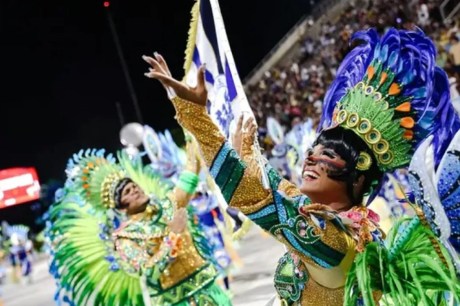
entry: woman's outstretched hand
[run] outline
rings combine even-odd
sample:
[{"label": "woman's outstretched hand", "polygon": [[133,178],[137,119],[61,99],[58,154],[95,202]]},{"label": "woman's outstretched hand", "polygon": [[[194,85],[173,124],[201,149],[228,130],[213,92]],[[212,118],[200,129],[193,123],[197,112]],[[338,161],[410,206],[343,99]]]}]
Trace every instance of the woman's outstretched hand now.
[{"label": "woman's outstretched hand", "polygon": [[144,56],[141,57],[150,65],[149,71],[144,74],[146,77],[156,79],[161,83],[168,93],[170,95],[174,95],[171,90],[180,98],[201,105],[205,106],[207,101],[207,93],[204,76],[205,71],[205,67],[203,64],[198,71],[197,76],[197,87],[191,87],[177,80],[172,76],[167,64],[163,57],[155,51],[154,57]]},{"label": "woman's outstretched hand", "polygon": [[248,118],[243,125],[244,118],[244,114],[241,114],[238,120],[237,125],[235,131],[232,135],[232,143],[233,147],[241,157],[242,149],[246,150],[248,146],[252,146],[254,143],[257,131],[257,126],[253,117]]},{"label": "woman's outstretched hand", "polygon": [[257,133],[257,125],[253,117],[249,117],[243,125],[244,118],[244,114],[241,114],[238,120],[235,131],[232,135],[232,143],[233,147],[240,156],[248,151],[254,143]]}]

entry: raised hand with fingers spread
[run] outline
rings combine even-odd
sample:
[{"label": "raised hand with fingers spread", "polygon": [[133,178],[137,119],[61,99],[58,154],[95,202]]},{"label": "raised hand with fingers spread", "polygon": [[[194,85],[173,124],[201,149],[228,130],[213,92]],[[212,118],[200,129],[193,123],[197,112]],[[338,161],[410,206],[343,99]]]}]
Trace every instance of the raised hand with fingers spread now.
[{"label": "raised hand with fingers spread", "polygon": [[255,141],[257,130],[257,126],[253,117],[248,118],[244,123],[244,113],[239,117],[235,131],[232,135],[232,146],[243,159],[243,155],[247,155],[248,153],[252,153],[252,147]]},{"label": "raised hand with fingers spread", "polygon": [[191,87],[184,83],[174,78],[171,73],[165,60],[159,53],[155,52],[153,58],[145,55],[141,57],[151,66],[148,71],[144,75],[149,78],[156,79],[161,83],[168,93],[168,97],[172,98],[176,95],[180,98],[200,105],[205,106],[207,101],[207,93],[204,76],[205,70],[205,65],[201,66],[197,73],[197,86]]}]

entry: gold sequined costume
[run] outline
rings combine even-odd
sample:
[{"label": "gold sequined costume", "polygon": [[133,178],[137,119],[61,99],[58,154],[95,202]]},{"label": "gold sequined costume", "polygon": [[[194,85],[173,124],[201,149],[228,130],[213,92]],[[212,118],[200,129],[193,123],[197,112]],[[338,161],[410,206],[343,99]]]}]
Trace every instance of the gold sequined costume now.
[{"label": "gold sequined costume", "polygon": [[280,261],[275,282],[280,298],[291,296],[301,305],[341,305],[343,301],[345,280],[354,258],[356,243],[346,231],[342,223],[335,213],[316,205],[313,210],[309,210],[310,200],[305,196],[290,182],[282,178],[267,164],[267,169],[271,190],[264,189],[261,183],[259,167],[255,160],[251,150],[251,144],[244,144],[241,158],[232,149],[206,112],[206,108],[176,97],[172,100],[177,112],[176,118],[181,125],[195,136],[199,144],[206,163],[229,205],[238,208],[252,220],[288,247],[289,251]]}]

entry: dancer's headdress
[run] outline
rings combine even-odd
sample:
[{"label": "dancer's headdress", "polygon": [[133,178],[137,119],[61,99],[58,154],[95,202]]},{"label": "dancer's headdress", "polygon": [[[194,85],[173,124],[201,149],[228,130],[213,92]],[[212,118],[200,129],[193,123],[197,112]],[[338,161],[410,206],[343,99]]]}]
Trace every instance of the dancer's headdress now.
[{"label": "dancer's headdress", "polygon": [[[357,170],[366,171],[374,160],[381,172],[388,172],[409,165],[416,149],[419,156],[426,157],[420,150],[424,145],[419,146],[428,136],[433,145],[434,170],[438,165],[441,171],[445,168],[440,161],[453,137],[460,126],[459,119],[453,109],[449,96],[449,84],[445,72],[436,66],[435,57],[436,53],[434,43],[419,30],[407,31],[389,29],[381,39],[373,29],[354,34],[353,40],[363,42],[347,55],[337,72],[337,76],[326,95],[320,129],[327,129],[339,126],[352,131],[367,144],[375,158],[361,152],[357,166]],[[449,292],[458,298],[460,294],[460,286],[452,263],[434,235],[425,224],[427,220],[437,236],[436,228],[444,221],[443,214],[433,212],[436,188],[428,188],[420,174],[415,180],[417,192],[415,196],[417,205],[428,208],[415,219],[398,221],[389,233],[385,245],[368,238],[368,230],[362,225],[360,229],[358,247],[363,241],[365,246],[360,249],[348,274],[345,289],[345,305],[356,305],[358,299],[363,299],[365,305],[375,305],[373,293],[379,290],[397,304],[426,303],[430,293],[443,294]],[[445,211],[447,216],[455,210],[446,210],[446,201],[435,207]],[[359,207],[357,210],[367,215],[366,209]],[[424,198],[425,193],[429,195],[429,200]],[[443,281],[433,283],[435,278]],[[430,200],[433,205],[425,205]],[[418,284],[414,290],[413,283]],[[450,186],[451,192],[456,191]],[[453,171],[447,171],[451,176]]]},{"label": "dancer's headdress", "polygon": [[131,181],[135,183],[147,194],[156,196],[156,198],[166,200],[167,194],[170,190],[170,185],[161,178],[159,174],[154,172],[150,167],[144,167],[140,157],[130,158],[127,154],[122,151],[118,152],[117,159],[111,154],[105,155],[105,149],[89,149],[85,150],[81,150],[70,159],[66,171],[72,189],[80,189],[87,201],[97,208],[119,208],[121,191],[126,184]]},{"label": "dancer's headdress", "polygon": [[18,239],[22,241],[26,241],[28,238],[28,236],[30,229],[28,226],[20,224],[18,225],[9,225],[6,223],[7,224],[5,230],[6,236],[11,238],[14,237],[14,239]]},{"label": "dancer's headdress", "polygon": [[81,187],[84,195],[87,200],[94,205],[98,205],[102,208],[117,208],[116,192],[120,185],[127,179],[125,174],[120,167],[112,155],[104,156],[104,150],[89,150],[82,150],[70,159],[66,171],[70,179],[77,188]]},{"label": "dancer's headdress", "polygon": [[[440,158],[452,136],[459,127],[459,121],[450,104],[448,80],[444,71],[435,65],[435,47],[431,40],[420,31],[403,31],[391,29],[380,39],[374,29],[354,34],[353,41],[363,41],[363,44],[355,48],[347,55],[337,72],[337,76],[326,95],[320,129],[338,126],[351,130],[363,140],[372,151],[380,170],[384,172],[407,166],[415,149],[423,139],[430,135],[434,135],[435,153]],[[364,171],[370,168],[372,160],[364,151],[359,158],[357,168]]]}]

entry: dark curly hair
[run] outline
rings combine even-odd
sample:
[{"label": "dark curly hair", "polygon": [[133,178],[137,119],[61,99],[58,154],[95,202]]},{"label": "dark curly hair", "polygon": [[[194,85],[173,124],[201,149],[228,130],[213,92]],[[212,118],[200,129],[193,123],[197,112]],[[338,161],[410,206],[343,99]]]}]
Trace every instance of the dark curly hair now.
[{"label": "dark curly hair", "polygon": [[[362,139],[352,131],[338,126],[331,129],[323,130],[314,142],[313,146],[321,144],[326,148],[334,150],[346,163],[345,168],[338,171],[331,171],[327,174],[330,178],[346,182],[347,193],[353,204],[358,205],[362,203],[364,195],[374,193],[376,186],[383,176],[383,172],[378,168],[377,163],[372,151]],[[359,155],[362,150],[366,152],[372,157],[372,164],[369,170],[363,171],[356,169]],[[361,194],[356,197],[353,191],[353,184],[358,180],[361,175],[365,177]]]}]

